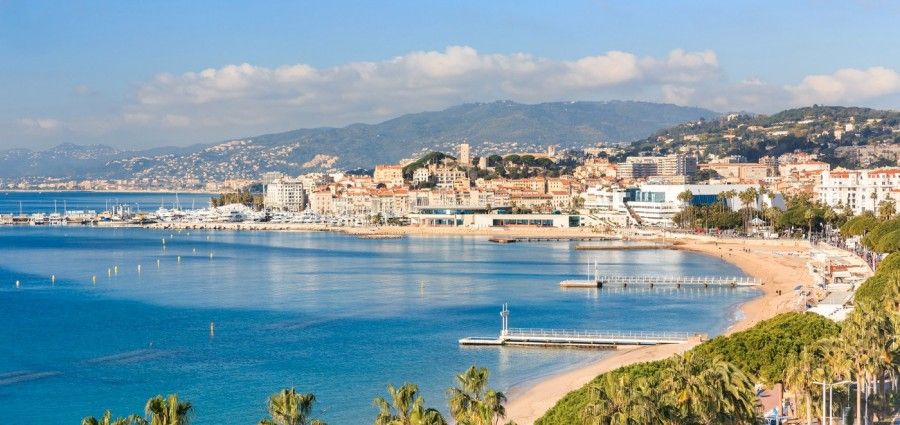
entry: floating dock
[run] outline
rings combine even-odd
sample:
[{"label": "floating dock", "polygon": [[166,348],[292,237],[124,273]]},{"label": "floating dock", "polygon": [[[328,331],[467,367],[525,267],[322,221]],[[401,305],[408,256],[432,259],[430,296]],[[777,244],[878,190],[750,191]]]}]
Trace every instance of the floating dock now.
[{"label": "floating dock", "polygon": [[760,286],[761,282],[757,278],[743,277],[701,276],[631,276],[615,275],[611,276],[599,275],[593,279],[575,280],[565,280],[560,282],[560,287],[567,288],[593,288],[614,287],[647,286],[651,287],[660,286],[691,287],[751,287]]},{"label": "floating dock", "polygon": [[501,314],[502,321],[500,335],[496,337],[469,337],[458,340],[460,345],[469,346],[523,346],[568,347],[605,348],[621,346],[653,345],[686,343],[691,338],[703,338],[702,335],[685,332],[624,331],[606,331],[508,328],[508,305],[504,304]]}]

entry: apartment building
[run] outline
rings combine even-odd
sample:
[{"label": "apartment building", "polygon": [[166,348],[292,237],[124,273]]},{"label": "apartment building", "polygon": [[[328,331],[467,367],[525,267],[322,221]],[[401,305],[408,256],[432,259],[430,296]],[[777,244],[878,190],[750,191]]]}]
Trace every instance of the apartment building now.
[{"label": "apartment building", "polygon": [[898,193],[895,189],[900,188],[900,168],[891,167],[868,170],[856,170],[838,169],[822,172],[814,189],[816,197],[822,202],[834,208],[849,207],[855,215],[867,211],[876,212],[881,201],[892,199],[897,202]]},{"label": "apartment building", "polygon": [[690,181],[697,171],[697,158],[690,155],[675,154],[666,156],[628,157],[624,163],[620,164],[617,173],[619,177],[626,179],[634,179],[657,176],[664,177],[672,177],[685,176],[684,181]]},{"label": "apartment building", "polygon": [[282,211],[293,212],[303,211],[306,207],[306,193],[304,189],[304,185],[300,180],[286,179],[277,179],[266,186],[264,198],[264,204],[267,209]]}]

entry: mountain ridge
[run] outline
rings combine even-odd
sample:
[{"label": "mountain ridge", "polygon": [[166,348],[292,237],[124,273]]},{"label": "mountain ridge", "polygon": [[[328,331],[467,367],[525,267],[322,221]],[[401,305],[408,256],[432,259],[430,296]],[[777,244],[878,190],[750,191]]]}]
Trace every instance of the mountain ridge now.
[{"label": "mountain ridge", "polygon": [[183,147],[164,147],[135,151],[123,151],[103,145],[84,146],[65,144],[43,151],[0,150],[0,178],[33,177],[41,176],[67,178],[124,178],[189,177],[206,181],[230,178],[255,178],[264,171],[280,171],[294,174],[331,168],[370,168],[378,163],[393,162],[435,149],[448,150],[465,141],[472,145],[472,153],[541,149],[553,144],[566,148],[577,148],[601,142],[626,143],[645,137],[660,129],[685,122],[719,117],[718,113],[701,108],[635,101],[610,101],[600,102],[578,101],[524,104],[508,101],[461,104],[441,110],[406,114],[374,124],[355,123],[342,127],[306,128]]}]

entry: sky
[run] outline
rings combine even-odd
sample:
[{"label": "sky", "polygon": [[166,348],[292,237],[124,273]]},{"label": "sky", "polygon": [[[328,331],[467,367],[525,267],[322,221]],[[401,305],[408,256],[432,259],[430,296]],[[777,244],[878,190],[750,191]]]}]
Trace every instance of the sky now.
[{"label": "sky", "polygon": [[637,100],[705,107],[720,112],[740,111],[770,113],[792,107],[821,104],[900,109],[900,2],[875,0],[717,1],[394,1],[260,2],[183,0],[167,2],[0,0],[0,148],[43,149],[63,143],[104,144],[125,150],[208,143],[300,128],[379,122],[407,113],[441,109],[462,103],[510,100],[519,102]]}]

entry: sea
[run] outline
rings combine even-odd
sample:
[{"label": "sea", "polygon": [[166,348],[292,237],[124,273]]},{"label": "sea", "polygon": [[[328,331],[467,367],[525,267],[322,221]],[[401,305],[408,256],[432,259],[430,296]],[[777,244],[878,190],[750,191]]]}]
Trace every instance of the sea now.
[{"label": "sea", "polygon": [[[560,280],[583,277],[595,263],[604,273],[635,275],[743,275],[738,268],[713,256],[670,250],[579,251],[569,242],[493,244],[486,237],[416,236],[386,240],[363,240],[346,234],[245,231],[167,231],[136,228],[0,226],[0,423],[78,424],[83,416],[99,416],[108,408],[116,415],[141,413],[148,397],[173,393],[194,404],[194,424],[254,424],[266,416],[266,397],[286,386],[316,394],[314,416],[333,424],[371,424],[377,414],[371,400],[386,395],[386,384],[417,383],[428,406],[447,412],[447,388],[454,384],[454,376],[473,364],[490,369],[490,386],[508,392],[547,376],[595,361],[611,354],[606,350],[505,347],[459,347],[458,339],[469,336],[496,336],[500,330],[500,306],[508,302],[510,327],[592,330],[723,332],[735,321],[737,305],[760,295],[756,289],[560,289]],[[79,205],[103,205],[106,199],[126,199],[133,194],[78,193]],[[46,205],[46,195],[34,193],[18,200]],[[150,200],[173,195],[141,195]],[[57,192],[57,199],[73,198]]]}]

